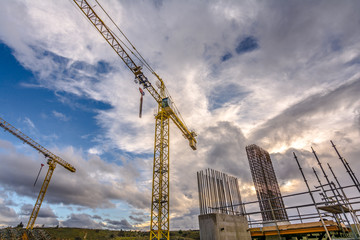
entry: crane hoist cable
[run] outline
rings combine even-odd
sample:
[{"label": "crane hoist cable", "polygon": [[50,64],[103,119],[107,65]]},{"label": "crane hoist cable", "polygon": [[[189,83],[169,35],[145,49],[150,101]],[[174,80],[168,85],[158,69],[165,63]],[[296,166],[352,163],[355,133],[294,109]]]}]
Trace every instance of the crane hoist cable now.
[{"label": "crane hoist cable", "polygon": [[131,50],[124,42],[120,40],[114,32],[114,34],[126,47],[134,56],[138,58],[140,62],[141,62],[147,67],[150,72],[154,74],[155,72],[143,57],[138,51],[135,47],[130,41],[120,28],[114,21],[111,17],[107,12],[97,0],[95,0],[96,2],[102,10],[114,25],[118,30],[124,37],[131,46],[136,52],[139,56],[139,57],[133,52]]}]

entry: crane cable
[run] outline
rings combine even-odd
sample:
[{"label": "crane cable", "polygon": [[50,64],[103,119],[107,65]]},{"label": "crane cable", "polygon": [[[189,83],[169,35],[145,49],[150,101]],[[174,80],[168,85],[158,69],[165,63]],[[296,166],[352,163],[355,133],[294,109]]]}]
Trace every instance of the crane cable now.
[{"label": "crane cable", "polygon": [[[147,68],[150,72],[156,76],[156,74],[154,71],[146,61],[145,59],[143,60],[140,59],[125,43],[110,29],[108,29],[114,36],[117,40],[123,44],[122,46],[123,46],[127,49]],[[136,51],[137,52],[138,52],[136,49],[126,37],[125,34],[123,34],[119,27],[118,27],[107,13],[97,1],[96,1],[97,3],[103,11],[110,19],[122,34],[133,47]],[[68,1],[72,3],[71,4],[75,5],[78,11],[83,15],[80,9],[78,9],[73,0],[70,0]],[[83,16],[88,22],[89,20],[86,16]],[[141,57],[142,58],[143,58],[140,53],[138,53]],[[97,5],[95,5],[91,7],[93,8]],[[90,20],[90,22],[92,26],[92,22]],[[96,27],[95,29],[97,30]]]},{"label": "crane cable", "polygon": [[136,52],[139,56],[138,56],[120,39],[117,36],[114,32],[110,30],[115,36],[118,40],[122,42],[126,47],[140,62],[144,64],[149,71],[156,76],[155,72],[143,57],[138,51],[135,47],[130,41],[124,33],[123,33],[119,27],[98,1],[99,0],[95,0],[96,2],[102,10],[107,16],[110,20],[115,26],[118,30],[124,37],[131,46]]}]

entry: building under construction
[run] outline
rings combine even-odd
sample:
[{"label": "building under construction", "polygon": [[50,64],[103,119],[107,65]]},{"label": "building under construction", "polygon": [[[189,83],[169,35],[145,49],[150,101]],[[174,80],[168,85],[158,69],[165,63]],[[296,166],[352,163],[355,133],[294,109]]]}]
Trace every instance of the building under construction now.
[{"label": "building under construction", "polygon": [[[269,154],[264,150],[255,145],[250,145],[246,149],[257,192],[258,201],[242,202],[240,197],[235,200],[228,201],[215,196],[227,190],[223,185],[226,174],[212,170],[198,171],[198,178],[201,215],[199,216],[200,240],[216,240],[221,239],[232,240],[243,239],[264,240],[289,240],[312,239],[316,240],[349,239],[360,239],[358,212],[360,211],[360,184],[349,164],[340,154],[332,141],[331,143],[345,169],[347,174],[342,174],[342,178],[349,177],[353,184],[342,185],[333,168],[328,164],[325,170],[316,152],[312,149],[315,158],[314,162],[321,175],[313,167],[312,181],[316,181],[315,186],[310,186],[308,179],[301,166],[303,159],[299,159],[294,152],[292,162],[298,166],[307,191],[285,195],[281,195]],[[233,186],[234,191],[238,191],[238,186]]]},{"label": "building under construction", "polygon": [[[302,159],[298,159],[297,154],[293,153],[294,159],[297,164],[307,190],[308,191],[275,197],[267,200],[278,199],[285,203],[281,209],[275,209],[244,212],[248,219],[249,226],[248,230],[251,234],[252,239],[264,240],[265,239],[320,239],[360,239],[358,212],[360,209],[360,185],[358,180],[347,161],[341,155],[331,140],[332,145],[343,165],[348,175],[342,175],[344,177],[349,177],[354,184],[343,186],[339,180],[330,164],[327,164],[327,169],[324,168],[316,152],[311,148],[321,174],[316,171],[314,166],[312,169],[314,174],[313,179],[317,183],[312,189],[301,165]],[[284,224],[278,220],[263,221],[259,216],[267,215],[264,212],[272,213],[277,210],[287,211],[288,224]],[[251,206],[260,203],[260,199],[259,201],[248,202],[242,203],[244,209],[255,209]],[[268,222],[273,222],[272,226],[267,225]]]},{"label": "building under construction", "polygon": [[261,211],[262,211],[262,218],[264,222],[268,221],[277,220],[287,221],[288,219],[287,213],[284,209],[284,205],[283,200],[281,196],[280,190],[275,173],[269,153],[260,147],[254,144],[253,144],[246,147],[246,151],[254,184]]}]

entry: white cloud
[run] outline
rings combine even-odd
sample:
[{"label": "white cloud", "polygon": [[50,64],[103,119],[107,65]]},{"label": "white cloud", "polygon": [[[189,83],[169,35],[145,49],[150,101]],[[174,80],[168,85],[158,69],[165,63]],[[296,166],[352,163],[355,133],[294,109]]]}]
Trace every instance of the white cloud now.
[{"label": "white cloud", "polygon": [[97,155],[101,155],[102,151],[96,148],[90,148],[89,150],[88,148],[88,153],[91,154]]},{"label": "white cloud", "polygon": [[71,118],[62,113],[58,112],[54,110],[52,112],[53,116],[57,118],[62,121],[69,121],[70,119]]},{"label": "white cloud", "polygon": [[25,117],[24,121],[31,129],[35,129],[36,128],[34,123],[27,117]]}]

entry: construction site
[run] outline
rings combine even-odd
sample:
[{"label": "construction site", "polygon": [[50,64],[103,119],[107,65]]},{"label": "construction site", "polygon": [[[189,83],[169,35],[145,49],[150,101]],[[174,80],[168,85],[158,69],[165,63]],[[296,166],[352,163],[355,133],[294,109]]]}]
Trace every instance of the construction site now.
[{"label": "construction site", "polygon": [[[109,234],[109,239],[146,239],[154,240],[185,239],[218,240],[313,240],[360,239],[360,224],[358,216],[360,209],[360,182],[349,163],[339,151],[334,142],[330,141],[329,148],[336,153],[338,164],[344,168],[347,175],[342,174],[328,163],[323,165],[316,151],[311,147],[313,157],[312,178],[316,178],[317,182],[315,186],[309,184],[309,177],[304,169],[304,160],[294,150],[292,162],[298,169],[307,190],[286,195],[281,194],[280,188],[269,152],[255,144],[248,145],[245,149],[250,168],[245,170],[251,173],[257,200],[245,202],[240,194],[241,184],[238,178],[221,171],[209,168],[203,170],[197,169],[197,186],[199,202],[198,230],[188,233],[187,238],[170,231],[170,153],[170,123],[174,124],[177,134],[185,137],[185,142],[191,150],[197,150],[197,132],[187,126],[162,79],[135,48],[97,0],[96,7],[85,0],[72,0],[73,4],[89,23],[89,31],[96,30],[104,44],[108,44],[113,51],[132,74],[140,95],[139,118],[143,118],[143,97],[147,92],[156,103],[153,159],[152,170],[150,218],[148,232],[133,231],[128,237],[121,231]],[[54,236],[54,232],[66,230],[56,228],[49,230],[39,227],[36,222],[42,205],[46,200],[46,194],[57,166],[59,171],[66,170],[74,174],[83,166],[76,166],[53,153],[35,140],[36,136],[30,137],[18,128],[0,117],[0,127],[23,143],[42,155],[46,160],[47,172],[27,223],[17,228],[11,227],[0,229],[0,240],[16,239],[27,240],[42,240],[61,239]],[[111,29],[100,16],[107,16],[118,30]],[[350,179],[353,184],[347,185],[342,183],[344,178]],[[42,164],[33,186],[35,186],[44,164]],[[151,74],[156,83],[152,84],[147,73]],[[92,239],[86,235],[76,239]],[[123,35],[124,43],[115,32]],[[108,239],[98,235],[95,239]]]},{"label": "construction site", "polygon": [[[285,195],[281,194],[275,173],[269,153],[255,144],[247,146],[246,150],[258,201],[242,202],[238,186],[233,186],[238,180],[223,173],[210,169],[198,172],[200,213],[199,220],[201,239],[257,239],[261,240],[272,239],[359,239],[359,221],[358,217],[360,192],[358,179],[347,161],[341,156],[332,140],[331,144],[352,181],[352,185],[343,186],[329,163],[325,170],[313,148],[312,151],[316,161],[321,171],[320,175],[313,167],[313,173],[318,181],[317,185],[311,188],[296,153],[293,153],[294,159],[298,167],[308,191]],[[258,207],[258,211],[250,211]]]}]

